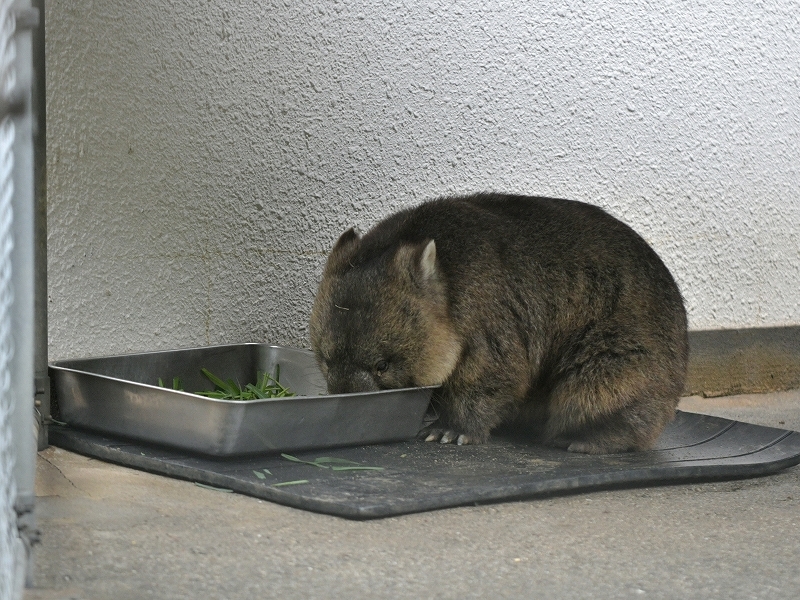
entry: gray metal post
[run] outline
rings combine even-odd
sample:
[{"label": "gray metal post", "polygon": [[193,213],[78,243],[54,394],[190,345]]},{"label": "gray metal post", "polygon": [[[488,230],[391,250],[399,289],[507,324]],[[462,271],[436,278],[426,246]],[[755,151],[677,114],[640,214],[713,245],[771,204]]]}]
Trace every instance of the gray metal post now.
[{"label": "gray metal post", "polygon": [[13,302],[10,309],[12,326],[13,352],[10,362],[10,395],[13,407],[11,418],[12,441],[15,448],[14,474],[17,493],[15,505],[22,557],[19,563],[25,567],[27,584],[32,585],[33,562],[31,549],[38,536],[34,521],[36,455],[38,435],[33,403],[35,394],[34,372],[34,162],[32,101],[31,96],[33,84],[32,29],[38,26],[39,12],[31,8],[30,2],[17,2],[14,6],[16,23],[15,48],[15,76],[11,92],[13,121],[15,131],[13,149],[13,249],[11,254]]}]

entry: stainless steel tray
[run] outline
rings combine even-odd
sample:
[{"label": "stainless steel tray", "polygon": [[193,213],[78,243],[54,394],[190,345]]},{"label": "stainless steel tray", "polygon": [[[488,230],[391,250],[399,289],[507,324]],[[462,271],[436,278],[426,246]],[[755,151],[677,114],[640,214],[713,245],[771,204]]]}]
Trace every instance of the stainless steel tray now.
[{"label": "stainless steel tray", "polygon": [[[325,395],[325,382],[311,351],[263,344],[229,345],[61,361],[50,364],[50,375],[62,419],[70,425],[216,456],[227,456],[396,441],[414,437],[421,426],[433,388],[419,388],[348,394]],[[180,377],[186,390],[208,390],[214,388],[199,369],[206,368],[225,379],[231,378],[243,384],[255,382],[258,370],[273,373],[279,363],[281,383],[296,393],[295,397],[249,401],[217,400],[157,386],[159,378],[171,385],[173,377]]]}]

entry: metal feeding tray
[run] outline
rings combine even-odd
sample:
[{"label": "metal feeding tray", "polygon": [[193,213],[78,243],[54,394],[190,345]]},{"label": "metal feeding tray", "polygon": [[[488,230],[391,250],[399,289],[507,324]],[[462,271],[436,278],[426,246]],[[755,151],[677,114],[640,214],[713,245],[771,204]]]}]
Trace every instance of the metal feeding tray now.
[{"label": "metal feeding tray", "polygon": [[[228,456],[396,441],[414,437],[420,428],[434,387],[347,394],[325,395],[325,381],[311,351],[261,344],[250,343],[61,361],[50,364],[50,374],[62,420],[69,425],[215,456]],[[224,379],[232,379],[242,386],[255,382],[258,372],[274,373],[278,364],[280,368],[280,382],[296,394],[292,397],[245,401],[213,399],[158,386],[159,378],[171,386],[174,377],[181,377],[184,389],[193,391],[212,390],[213,386],[200,371],[205,368]]]}]

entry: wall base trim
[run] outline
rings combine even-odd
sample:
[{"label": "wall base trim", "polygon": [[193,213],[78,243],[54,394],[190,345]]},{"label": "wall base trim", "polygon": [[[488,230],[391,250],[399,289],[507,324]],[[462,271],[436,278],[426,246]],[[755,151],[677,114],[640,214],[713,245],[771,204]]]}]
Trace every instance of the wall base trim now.
[{"label": "wall base trim", "polygon": [[690,353],[686,388],[686,395],[700,395],[707,397],[748,393],[758,393],[800,388],[800,326],[785,327],[689,331]]}]

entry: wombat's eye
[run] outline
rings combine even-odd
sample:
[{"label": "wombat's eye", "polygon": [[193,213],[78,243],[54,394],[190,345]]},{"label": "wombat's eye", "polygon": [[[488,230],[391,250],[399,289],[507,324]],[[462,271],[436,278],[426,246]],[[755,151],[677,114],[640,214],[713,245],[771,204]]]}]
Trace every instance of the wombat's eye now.
[{"label": "wombat's eye", "polygon": [[389,366],[389,365],[388,361],[384,360],[380,360],[376,362],[375,366],[375,370],[379,375],[383,373],[388,370]]}]

